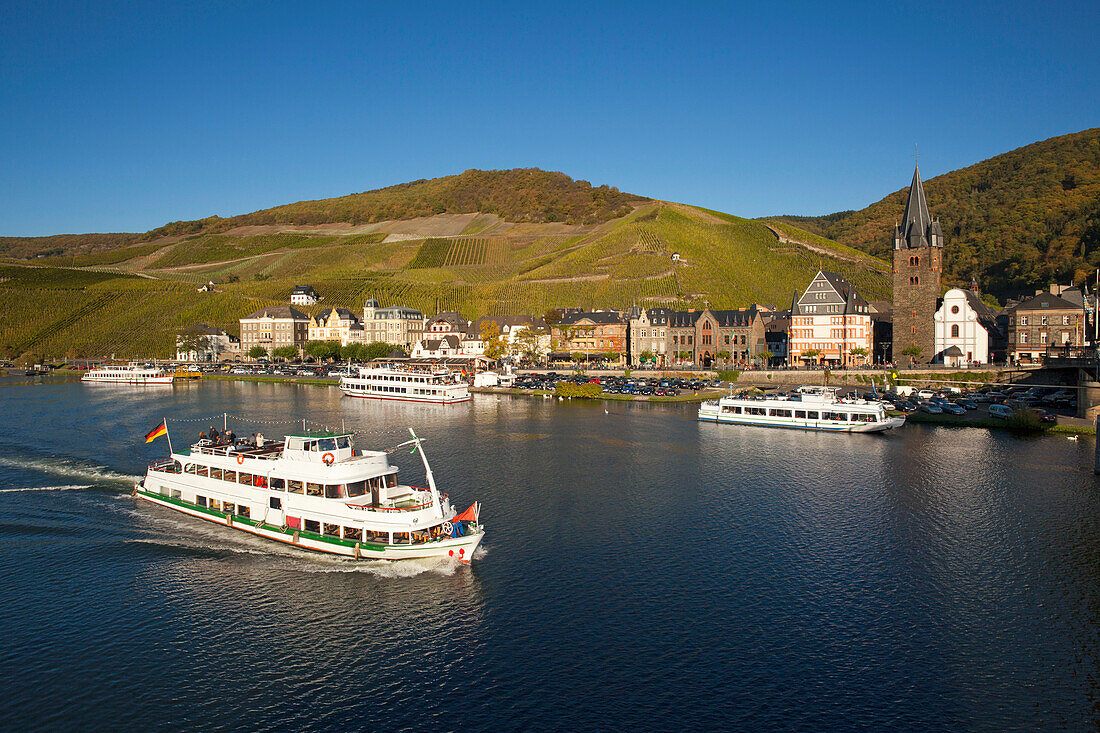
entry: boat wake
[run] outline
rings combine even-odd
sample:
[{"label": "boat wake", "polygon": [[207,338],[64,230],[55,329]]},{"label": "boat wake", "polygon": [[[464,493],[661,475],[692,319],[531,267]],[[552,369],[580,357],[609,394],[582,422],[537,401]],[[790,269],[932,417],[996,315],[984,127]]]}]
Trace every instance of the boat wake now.
[{"label": "boat wake", "polygon": [[89,481],[97,483],[124,484],[131,485],[142,478],[139,476],[124,474],[112,470],[102,466],[82,464],[69,459],[19,458],[7,456],[0,456],[0,467],[10,468],[65,478]]},{"label": "boat wake", "polygon": [[69,485],[45,486],[34,486],[10,488],[0,488],[0,493],[8,493],[30,491],[58,491],[81,490],[92,488],[92,484],[73,484]]}]

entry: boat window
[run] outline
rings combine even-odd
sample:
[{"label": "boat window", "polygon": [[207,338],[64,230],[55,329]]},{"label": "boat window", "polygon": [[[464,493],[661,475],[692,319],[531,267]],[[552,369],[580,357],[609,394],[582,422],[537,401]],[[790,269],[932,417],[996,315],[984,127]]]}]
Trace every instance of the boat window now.
[{"label": "boat window", "polygon": [[344,527],[343,530],[344,534],[343,535],[344,539],[351,540],[359,542],[363,541],[363,533],[362,529],[348,527]]},{"label": "boat window", "polygon": [[272,490],[285,491],[286,489],[286,483],[284,479],[280,478],[270,478],[270,487]]},{"label": "boat window", "polygon": [[312,496],[323,496],[324,493],[322,485],[317,483],[307,482],[306,487],[306,494]]},{"label": "boat window", "polygon": [[226,470],[224,473],[224,480],[232,482],[236,482],[236,471]]},{"label": "boat window", "polygon": [[767,409],[760,407],[746,407],[745,410],[746,414],[764,416],[767,414]]},{"label": "boat window", "polygon": [[388,532],[370,530],[366,530],[364,534],[367,541],[372,541],[379,542],[383,544],[389,544],[389,537]]},{"label": "boat window", "polygon": [[210,470],[210,478],[217,479],[222,479],[223,475],[223,470],[219,468],[215,468],[211,467]]},{"label": "boat window", "polygon": [[357,497],[366,493],[366,482],[362,481],[353,482],[346,485],[347,493],[347,497]]},{"label": "boat window", "polygon": [[238,483],[243,484],[252,484],[252,475],[247,473],[240,472],[238,475]]},{"label": "boat window", "polygon": [[232,514],[235,513],[236,508],[234,504],[229,502],[223,502],[222,509],[224,512]]},{"label": "boat window", "polygon": [[337,447],[343,449],[351,447],[350,438],[347,436],[342,436],[337,439]]},{"label": "boat window", "polygon": [[250,506],[246,505],[238,505],[237,510],[237,514],[241,516],[246,518],[250,518]]},{"label": "boat window", "polygon": [[197,470],[197,466],[194,464],[186,464],[184,471],[186,473],[195,474]]},{"label": "boat window", "polygon": [[303,482],[294,480],[289,480],[287,483],[288,491],[291,493],[295,493],[300,494],[304,493]]},{"label": "boat window", "polygon": [[423,544],[429,541],[430,536],[427,532],[423,531],[412,531],[412,544]]},{"label": "boat window", "polygon": [[170,490],[170,498],[177,499],[182,499],[182,491],[175,489]]},{"label": "boat window", "polygon": [[277,510],[281,510],[282,508],[281,498],[277,497],[269,497],[269,508]]},{"label": "boat window", "polygon": [[220,510],[220,500],[213,498],[209,499],[208,507],[213,510]]},{"label": "boat window", "polygon": [[204,477],[209,475],[209,470],[208,466],[202,465],[198,466],[196,472],[198,476],[204,476]]},{"label": "boat window", "polygon": [[344,498],[345,494],[343,485],[325,485],[324,489],[326,498]]},{"label": "boat window", "polygon": [[819,413],[816,411],[807,411],[806,415],[807,419],[814,420],[819,420]]},{"label": "boat window", "polygon": [[304,531],[320,534],[320,522],[316,520],[312,520],[304,519],[303,521],[304,527]]},{"label": "boat window", "polygon": [[806,417],[806,411],[804,410],[795,410],[793,415],[797,418],[801,419],[805,419]]},{"label": "boat window", "polygon": [[385,477],[386,487],[397,487],[397,478],[396,474],[392,473],[386,475]]},{"label": "boat window", "polygon": [[332,438],[326,438],[321,440],[317,443],[319,451],[332,451],[336,449],[336,440]]},{"label": "boat window", "polygon": [[198,506],[205,507],[207,506],[207,501],[206,497],[200,495],[196,495],[196,499],[195,502]]},{"label": "boat window", "polygon": [[264,476],[254,475],[253,478],[252,484],[257,487],[262,488],[267,488],[267,480]]},{"label": "boat window", "polygon": [[410,544],[409,535],[407,532],[393,532],[393,544]]},{"label": "boat window", "polygon": [[323,534],[330,536],[339,538],[341,531],[341,525],[325,523],[323,526]]}]

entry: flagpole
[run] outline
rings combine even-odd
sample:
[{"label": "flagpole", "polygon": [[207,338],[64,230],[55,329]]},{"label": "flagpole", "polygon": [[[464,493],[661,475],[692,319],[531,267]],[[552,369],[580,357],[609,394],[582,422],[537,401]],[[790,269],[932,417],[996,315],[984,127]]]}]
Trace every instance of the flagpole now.
[{"label": "flagpole", "polygon": [[170,434],[168,430],[166,418],[163,418],[163,422],[165,429],[165,434],[168,441],[169,447],[170,455],[173,453],[171,441]]}]

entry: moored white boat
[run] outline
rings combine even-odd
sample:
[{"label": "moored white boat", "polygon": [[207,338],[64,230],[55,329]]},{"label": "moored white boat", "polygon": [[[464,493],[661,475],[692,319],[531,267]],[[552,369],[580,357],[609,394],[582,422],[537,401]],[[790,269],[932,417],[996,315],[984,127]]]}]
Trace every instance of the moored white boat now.
[{"label": "moored white boat", "polygon": [[167,373],[164,369],[157,366],[148,366],[132,363],[125,365],[104,365],[90,370],[82,376],[81,381],[88,382],[134,384],[172,384],[176,375]]},{"label": "moored white boat", "polygon": [[346,396],[383,400],[406,401],[448,404],[470,401],[471,397],[467,383],[456,378],[453,372],[443,367],[421,369],[394,365],[375,365],[360,368],[356,376],[341,377],[340,388]]},{"label": "moored white boat", "polygon": [[414,445],[420,453],[425,469],[428,489],[398,483],[397,468],[389,464],[386,451],[356,450],[351,433],[303,431],[259,446],[218,444],[205,440],[150,466],[144,480],[135,486],[135,495],[161,506],[262,537],[314,551],[360,559],[399,559],[446,556],[468,564],[484,536],[477,503],[457,514],[446,494],[439,491],[418,437],[401,445]]},{"label": "moored white boat", "polygon": [[729,396],[701,403],[697,417],[701,421],[836,432],[881,432],[902,426],[905,421],[904,416],[889,416],[883,403],[877,400],[849,399],[839,398],[837,388],[814,386],[802,386],[794,395],[755,398]]}]

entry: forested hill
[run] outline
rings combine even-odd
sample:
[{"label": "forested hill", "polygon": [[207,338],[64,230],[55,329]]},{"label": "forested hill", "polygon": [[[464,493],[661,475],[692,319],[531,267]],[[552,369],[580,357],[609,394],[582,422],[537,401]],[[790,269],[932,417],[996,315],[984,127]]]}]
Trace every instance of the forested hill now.
[{"label": "forested hill", "polygon": [[[950,284],[966,284],[975,276],[984,290],[1003,297],[1023,292],[1055,280],[1060,282],[1079,281],[1100,266],[1100,127],[1038,142],[925,181],[925,189],[932,214],[940,219],[946,238],[945,273]],[[907,186],[860,211],[841,212],[823,217],[780,217],[841,243],[889,259],[894,223],[903,216]],[[910,171],[898,177],[908,181]]]},{"label": "forested hill", "polygon": [[492,171],[468,170],[461,174],[432,179],[425,179],[335,198],[294,203],[227,218],[213,216],[202,220],[174,222],[146,233],[142,239],[151,240],[167,236],[221,233],[240,226],[269,225],[313,225],[334,223],[367,224],[390,220],[402,220],[444,214],[493,213],[508,222],[541,223],[598,224],[627,215],[634,206],[648,200],[605,185],[596,187],[584,180],[574,180],[563,173],[530,168]]}]

